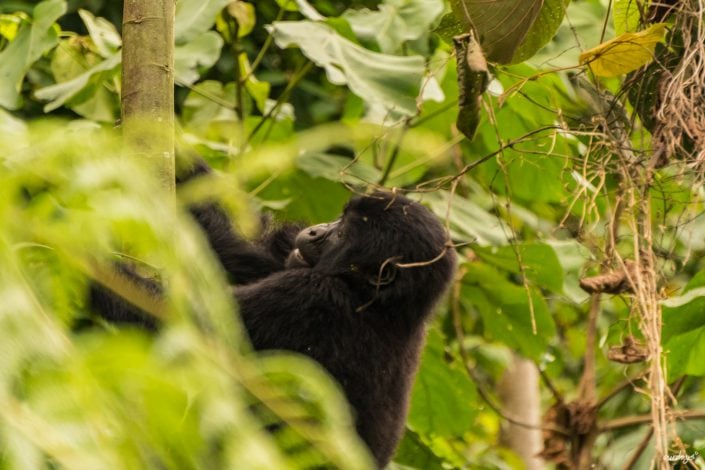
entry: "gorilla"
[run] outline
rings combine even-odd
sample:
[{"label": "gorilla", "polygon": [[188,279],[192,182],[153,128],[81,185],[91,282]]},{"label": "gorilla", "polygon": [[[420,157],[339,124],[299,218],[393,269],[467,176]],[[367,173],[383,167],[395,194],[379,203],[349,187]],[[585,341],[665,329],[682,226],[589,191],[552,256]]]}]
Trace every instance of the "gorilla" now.
[{"label": "gorilla", "polygon": [[[357,432],[370,449],[380,468],[389,462],[402,435],[411,391],[425,337],[425,323],[453,278],[456,256],[443,227],[428,209],[399,194],[377,191],[370,195],[353,197],[345,207],[341,219],[305,228],[292,224],[268,231],[256,241],[248,241],[237,235],[225,213],[215,204],[208,203],[190,208],[192,214],[203,230],[212,248],[235,286],[234,293],[245,328],[255,350],[288,350],[308,356],[322,365],[340,384],[354,412]],[[91,294],[91,310],[109,321],[147,323],[146,317],[105,289],[94,288]],[[203,167],[195,173],[211,172]]]}]

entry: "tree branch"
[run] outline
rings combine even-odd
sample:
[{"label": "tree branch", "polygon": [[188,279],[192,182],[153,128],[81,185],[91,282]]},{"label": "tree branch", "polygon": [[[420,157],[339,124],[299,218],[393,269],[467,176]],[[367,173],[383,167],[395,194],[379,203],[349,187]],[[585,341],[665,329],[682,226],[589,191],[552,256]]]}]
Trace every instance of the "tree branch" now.
[{"label": "tree branch", "polygon": [[[623,417],[610,420],[600,425],[598,431],[601,432],[607,432],[622,428],[627,427],[650,423],[652,419],[651,414],[646,415],[640,415]],[[705,420],[705,410],[701,409],[696,410],[692,410],[674,411],[671,413],[674,419],[693,420]]]}]

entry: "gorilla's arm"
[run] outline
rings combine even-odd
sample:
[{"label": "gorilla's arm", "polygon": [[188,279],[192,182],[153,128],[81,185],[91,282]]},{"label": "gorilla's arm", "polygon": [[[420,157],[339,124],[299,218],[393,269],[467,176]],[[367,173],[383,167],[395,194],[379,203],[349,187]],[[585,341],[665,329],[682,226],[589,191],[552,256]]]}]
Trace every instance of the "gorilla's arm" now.
[{"label": "gorilla's arm", "polygon": [[[157,326],[157,320],[153,316],[114,292],[107,286],[118,282],[126,285],[130,285],[134,295],[158,303],[162,295],[162,288],[158,280],[141,276],[130,266],[118,263],[114,265],[111,282],[106,285],[102,285],[94,281],[90,283],[87,302],[91,311],[98,313],[100,318],[112,323],[138,325],[149,330],[155,330]],[[75,326],[76,330],[91,325],[92,321],[79,319]]]},{"label": "gorilla's arm", "polygon": [[244,239],[235,232],[229,219],[225,213],[217,204],[208,203],[188,208],[190,212],[205,234],[212,249],[229,276],[232,283],[236,285],[248,284],[266,277],[275,272],[284,270],[287,257],[293,249],[295,236],[301,230],[297,224],[287,224],[273,230],[265,226],[264,234],[257,240],[253,242]]},{"label": "gorilla's arm", "polygon": [[[265,217],[263,233],[258,240],[248,241],[236,233],[226,212],[215,202],[207,202],[189,207],[190,212],[205,234],[212,249],[229,276],[232,283],[236,285],[248,284],[264,278],[275,272],[284,270],[287,257],[293,249],[295,237],[302,227],[295,224],[287,224],[280,227],[273,227]],[[202,160],[198,160],[190,167],[182,170],[177,181],[179,185],[213,172]]]}]

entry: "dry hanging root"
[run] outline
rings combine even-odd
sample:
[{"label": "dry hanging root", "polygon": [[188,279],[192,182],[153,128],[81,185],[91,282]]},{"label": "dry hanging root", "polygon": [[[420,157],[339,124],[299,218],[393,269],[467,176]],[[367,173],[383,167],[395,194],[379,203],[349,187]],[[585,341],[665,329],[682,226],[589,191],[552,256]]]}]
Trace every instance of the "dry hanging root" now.
[{"label": "dry hanging root", "polygon": [[587,292],[591,294],[600,293],[617,294],[629,292],[633,293],[634,289],[635,270],[636,266],[634,262],[625,259],[624,268],[615,270],[596,276],[584,278],[580,280],[580,287]]},{"label": "dry hanging root", "polygon": [[666,49],[657,62],[658,98],[655,113],[655,124],[652,129],[654,156],[665,164],[673,158],[683,160],[690,166],[702,173],[705,168],[705,29],[701,26],[705,12],[705,0],[687,0],[674,3],[672,7],[676,21],[672,29],[679,33],[672,36],[672,45],[677,54],[673,54]]},{"label": "dry hanging root", "polygon": [[627,336],[624,340],[623,344],[610,347],[607,354],[607,358],[611,361],[626,364],[631,364],[646,361],[649,356],[647,348],[642,344],[638,342],[631,336]]}]

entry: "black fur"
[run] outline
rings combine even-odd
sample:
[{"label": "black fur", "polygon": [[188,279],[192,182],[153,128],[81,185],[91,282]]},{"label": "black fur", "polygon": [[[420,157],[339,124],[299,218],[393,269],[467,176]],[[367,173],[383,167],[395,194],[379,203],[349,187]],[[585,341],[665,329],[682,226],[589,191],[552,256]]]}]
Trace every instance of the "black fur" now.
[{"label": "black fur", "polygon": [[[236,295],[245,326],[256,349],[285,349],[305,354],[322,364],[340,383],[355,412],[358,433],[371,449],[381,468],[388,463],[403,432],[409,396],[425,335],[424,322],[452,279],[455,265],[454,251],[445,248],[446,236],[440,224],[427,209],[401,196],[384,193],[377,193],[369,197],[355,198],[348,205],[342,220],[343,245],[313,266],[279,271],[255,283],[236,289]],[[418,267],[397,267],[393,281],[378,288],[375,283],[384,262],[402,264],[435,260],[445,249],[445,254],[434,262]]]},{"label": "black fur", "polygon": [[[204,229],[214,250],[236,285],[235,293],[241,316],[254,347],[258,350],[289,350],[309,356],[324,366],[341,385],[355,412],[357,432],[369,446],[380,468],[388,463],[402,435],[411,390],[425,336],[424,322],[451,281],[455,267],[455,252],[446,246],[446,234],[438,220],[424,207],[402,196],[379,191],[371,196],[352,198],[339,224],[335,224],[335,243],[321,246],[313,262],[290,263],[286,260],[303,241],[297,236],[298,227],[284,226],[253,243],[244,240],[236,235],[224,213],[212,204],[193,208],[194,216]],[[127,319],[119,310],[123,306],[102,291],[92,299],[96,311],[111,320]],[[418,262],[420,266],[403,266]]]}]

